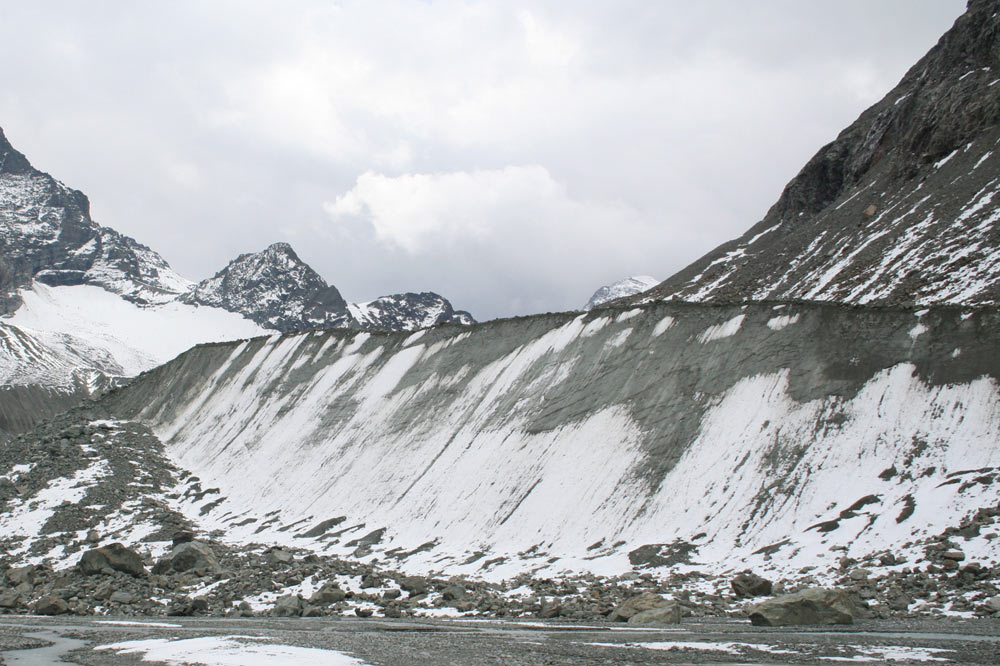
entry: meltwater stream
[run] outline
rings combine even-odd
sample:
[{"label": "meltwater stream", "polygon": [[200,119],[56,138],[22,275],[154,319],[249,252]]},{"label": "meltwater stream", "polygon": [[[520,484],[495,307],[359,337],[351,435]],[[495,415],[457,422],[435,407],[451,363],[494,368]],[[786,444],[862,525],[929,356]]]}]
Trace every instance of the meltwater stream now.
[{"label": "meltwater stream", "polygon": [[64,663],[61,658],[72,651],[86,646],[86,641],[64,637],[52,631],[35,631],[24,635],[50,642],[52,644],[37,648],[5,651],[0,653],[6,666],[50,666],[54,664]]}]

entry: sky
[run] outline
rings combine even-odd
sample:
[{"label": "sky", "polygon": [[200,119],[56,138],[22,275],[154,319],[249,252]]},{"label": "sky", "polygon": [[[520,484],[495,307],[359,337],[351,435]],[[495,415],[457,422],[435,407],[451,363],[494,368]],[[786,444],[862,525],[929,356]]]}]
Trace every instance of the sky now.
[{"label": "sky", "polygon": [[634,274],[665,278],[759,221],[785,185],[817,150],[891,89],[964,10],[964,0],[765,0],[520,2],[508,0],[175,0],[157,3],[122,0],[1,0],[4,37],[0,42],[0,127],[34,165],[90,196],[93,218],[154,248],[181,274],[196,281],[211,276],[238,255],[283,240],[351,302],[406,291],[436,291],[479,319],[581,308],[598,287]]}]

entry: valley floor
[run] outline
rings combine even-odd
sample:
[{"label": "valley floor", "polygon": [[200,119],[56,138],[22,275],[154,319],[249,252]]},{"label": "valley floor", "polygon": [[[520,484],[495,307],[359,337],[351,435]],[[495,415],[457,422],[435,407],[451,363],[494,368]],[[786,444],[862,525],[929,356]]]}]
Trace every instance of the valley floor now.
[{"label": "valley floor", "polygon": [[690,620],[670,629],[619,628],[599,623],[580,624],[564,622],[350,619],[260,619],[172,618],[167,622],[138,622],[127,619],[7,617],[0,619],[0,652],[6,665],[56,663],[61,657],[80,665],[96,666],[147,663],[240,665],[309,663],[319,666],[439,664],[770,664],[891,663],[996,664],[1000,656],[1000,619],[921,619],[866,621],[844,628],[759,628],[745,621],[709,619]]}]

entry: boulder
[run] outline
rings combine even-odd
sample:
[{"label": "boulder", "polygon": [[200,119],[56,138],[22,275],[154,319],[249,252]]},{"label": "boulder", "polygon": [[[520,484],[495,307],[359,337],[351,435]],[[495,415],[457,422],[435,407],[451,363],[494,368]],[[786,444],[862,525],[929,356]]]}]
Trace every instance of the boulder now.
[{"label": "boulder", "polygon": [[17,608],[23,605],[23,601],[20,595],[15,590],[8,590],[0,595],[0,608],[12,609]]},{"label": "boulder", "polygon": [[427,579],[419,576],[405,576],[398,579],[398,583],[402,589],[408,592],[413,596],[420,594],[426,594],[429,589]]},{"label": "boulder", "polygon": [[562,612],[562,607],[560,603],[555,601],[547,602],[542,603],[537,614],[538,618],[549,619],[559,617]]},{"label": "boulder", "polygon": [[628,624],[636,626],[653,627],[675,624],[679,624],[684,613],[683,607],[677,601],[667,601],[665,605],[650,609],[638,612],[628,619]]},{"label": "boulder", "polygon": [[737,598],[741,599],[769,595],[772,593],[772,582],[751,572],[747,571],[739,574],[732,579],[730,583],[733,591]]},{"label": "boulder", "polygon": [[268,563],[274,566],[287,566],[294,563],[295,558],[293,553],[279,548],[273,548],[267,552],[265,556]]},{"label": "boulder", "polygon": [[638,613],[667,605],[668,601],[659,595],[651,592],[646,592],[637,596],[631,597],[618,607],[610,614],[609,619],[613,621],[620,621],[625,622]]},{"label": "boulder", "polygon": [[167,611],[167,616],[191,616],[208,610],[208,602],[203,598],[192,599],[188,597],[181,596],[174,599],[170,602]]},{"label": "boulder", "polygon": [[468,594],[463,586],[455,584],[446,587],[442,592],[442,599],[446,601],[463,601],[468,599]]},{"label": "boulder", "polygon": [[11,568],[5,574],[8,581],[12,586],[17,586],[26,583],[33,585],[35,576],[35,567],[31,565],[21,567]]},{"label": "boulder", "polygon": [[360,585],[362,589],[367,589],[380,587],[384,584],[382,578],[372,573],[367,573],[362,578]]},{"label": "boulder", "polygon": [[182,543],[190,542],[195,539],[195,535],[193,532],[186,530],[177,530],[172,537],[172,545],[176,546]]},{"label": "boulder", "polygon": [[329,581],[325,584],[311,596],[309,600],[311,604],[320,605],[326,605],[339,602],[346,598],[346,592],[340,588],[336,582]]},{"label": "boulder", "polygon": [[208,544],[198,541],[184,541],[174,546],[170,552],[156,564],[153,570],[154,574],[175,573],[198,570],[210,573],[217,573],[221,571],[221,567],[212,549]]},{"label": "boulder", "polygon": [[67,603],[62,599],[54,595],[45,595],[32,605],[32,610],[39,615],[59,615],[68,613],[70,609]]},{"label": "boulder", "polygon": [[126,591],[119,590],[112,593],[108,599],[110,602],[122,604],[133,604],[134,598],[132,594]]},{"label": "boulder", "polygon": [[140,555],[119,543],[112,544],[88,550],[81,557],[78,566],[82,573],[88,575],[99,574],[109,569],[126,573],[136,577],[146,576],[147,572]]},{"label": "boulder", "polygon": [[767,600],[756,606],[750,614],[750,619],[753,625],[762,626],[811,625],[852,624],[854,616],[854,605],[845,592],[837,589],[808,588],[801,591]]},{"label": "boulder", "polygon": [[301,615],[303,604],[301,599],[294,595],[286,595],[281,597],[276,601],[274,606],[271,611],[271,615],[277,617],[297,617]]}]

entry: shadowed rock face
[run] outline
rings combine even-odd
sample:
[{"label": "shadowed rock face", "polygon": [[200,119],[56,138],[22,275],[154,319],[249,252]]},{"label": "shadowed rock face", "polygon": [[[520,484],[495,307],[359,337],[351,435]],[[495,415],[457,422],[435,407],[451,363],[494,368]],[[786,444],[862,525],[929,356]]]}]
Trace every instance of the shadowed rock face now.
[{"label": "shadowed rock face", "polygon": [[876,304],[997,303],[1000,296],[1000,223],[997,206],[1000,199],[1000,22],[994,1],[972,0],[967,11],[900,83],[812,158],[786,188],[764,219],[742,236],[716,249],[639,298],[669,298],[698,301],[734,301],[776,299],[802,299]]}]

